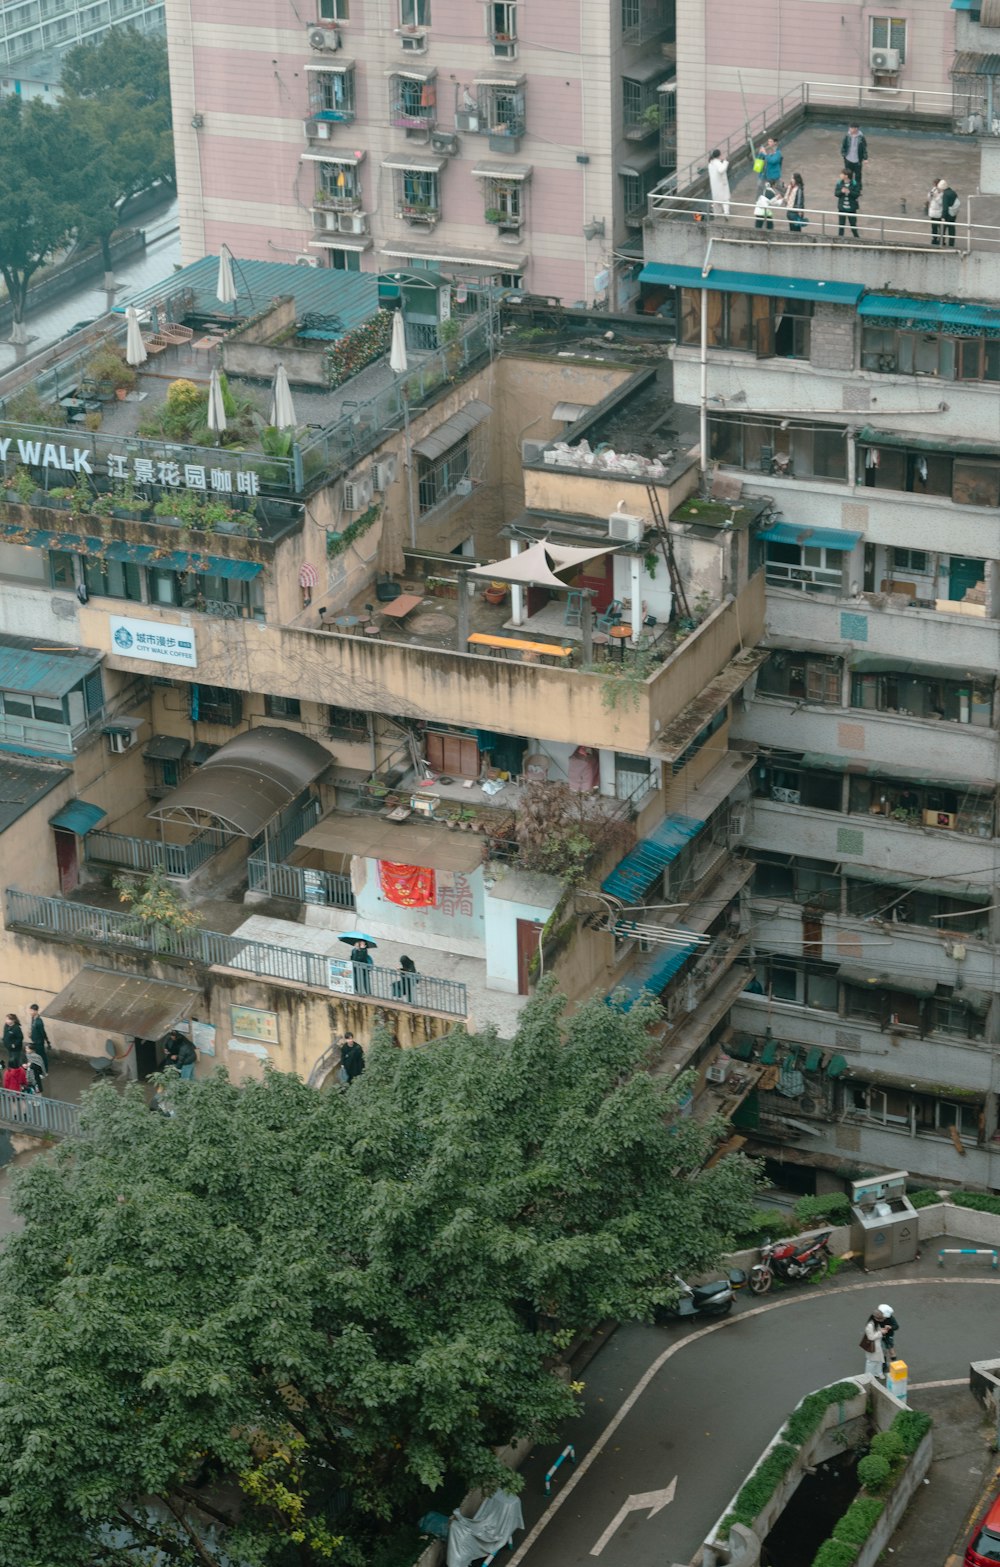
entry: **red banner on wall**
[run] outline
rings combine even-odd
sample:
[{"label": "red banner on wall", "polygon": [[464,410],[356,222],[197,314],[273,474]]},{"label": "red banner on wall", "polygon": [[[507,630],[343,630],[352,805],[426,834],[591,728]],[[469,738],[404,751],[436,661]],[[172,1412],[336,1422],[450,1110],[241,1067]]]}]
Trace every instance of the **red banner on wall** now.
[{"label": "red banner on wall", "polygon": [[384,861],[380,861],[378,867],[381,891],[387,901],[408,908],[423,908],[436,906],[436,880],[434,869]]}]

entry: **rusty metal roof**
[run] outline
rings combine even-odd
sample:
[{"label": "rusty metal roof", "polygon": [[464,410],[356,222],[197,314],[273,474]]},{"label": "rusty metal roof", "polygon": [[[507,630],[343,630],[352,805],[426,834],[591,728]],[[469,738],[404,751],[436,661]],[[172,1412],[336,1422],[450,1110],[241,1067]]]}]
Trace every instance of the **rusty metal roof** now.
[{"label": "rusty metal roof", "polygon": [[70,1023],[118,1034],[124,1034],[157,1040],[182,1018],[190,1018],[203,1004],[202,992],[192,987],[86,966],[75,977],[44,1009],[46,1020]]}]

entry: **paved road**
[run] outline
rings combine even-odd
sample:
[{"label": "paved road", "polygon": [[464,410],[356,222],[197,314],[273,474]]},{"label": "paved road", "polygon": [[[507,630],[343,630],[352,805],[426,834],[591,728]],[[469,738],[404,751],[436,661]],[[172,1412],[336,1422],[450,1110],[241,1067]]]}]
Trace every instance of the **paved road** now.
[{"label": "paved road", "polygon": [[[689,1562],[754,1461],[798,1399],[816,1387],[864,1369],[858,1342],[867,1312],[886,1299],[903,1325],[896,1346],[910,1366],[911,1384],[967,1379],[969,1361],[996,1355],[1000,1276],[956,1259],[949,1273],[937,1270],[936,1247],[921,1262],[865,1278],[848,1272],[827,1285],[783,1292],[763,1302],[743,1295],[730,1318],[692,1332],[631,1326],[618,1331],[586,1371],[586,1409],[564,1438],[575,1443],[578,1464],[561,1470],[548,1506],[541,1483],[563,1444],[538,1450],[525,1466],[525,1538],[505,1567],[596,1567],[592,1550],[629,1494],[661,1489],[677,1478],[675,1500],[653,1519],[635,1511],[624,1520],[601,1554],[599,1567],[656,1567]],[[920,1408],[919,1389],[910,1400]]]}]

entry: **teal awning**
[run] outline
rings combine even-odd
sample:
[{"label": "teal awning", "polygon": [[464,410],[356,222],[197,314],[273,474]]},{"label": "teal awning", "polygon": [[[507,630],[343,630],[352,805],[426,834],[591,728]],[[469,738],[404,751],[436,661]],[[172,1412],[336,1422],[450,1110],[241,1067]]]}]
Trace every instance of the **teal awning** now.
[{"label": "teal awning", "polygon": [[933,331],[943,328],[965,334],[991,332],[1000,335],[1000,310],[980,303],[951,300],[928,299],[887,294],[869,293],[858,304],[858,315],[866,319],[875,318],[896,324],[912,324],[923,330]]},{"label": "teal awning", "polygon": [[847,1059],[842,1054],[835,1054],[831,1058],[826,1067],[827,1075],[831,1078],[837,1078],[847,1071],[848,1067]]},{"label": "teal awning", "polygon": [[819,1067],[823,1054],[822,1049],[818,1047],[810,1049],[805,1059],[804,1066],[804,1070],[811,1072],[816,1071]]},{"label": "teal awning", "polygon": [[39,647],[37,638],[6,637],[0,640],[0,690],[60,699],[82,682],[85,676],[100,665],[102,655],[68,647],[63,650]]},{"label": "teal awning", "polygon": [[804,279],[750,272],[744,273],[711,267],[707,276],[703,276],[701,268],[650,262],[640,271],[639,282],[655,286],[677,286],[715,291],[763,295],[771,297],[794,298],[852,306],[856,305],[864,290],[862,284],[844,283],[819,279]]},{"label": "teal awning", "polygon": [[704,828],[704,821],[679,814],[667,817],[645,838],[637,844],[602,882],[602,890],[628,904],[634,904],[642,899],[667,865],[678,856],[687,843]]},{"label": "teal awning", "polygon": [[70,801],[48,820],[50,826],[84,836],[95,828],[107,816],[107,812],[93,804],[78,798]]},{"label": "teal awning", "polygon": [[859,533],[821,528],[811,528],[806,525],[783,521],[773,524],[770,528],[760,531],[758,537],[765,542],[785,543],[811,547],[819,547],[835,551],[851,551],[863,536]]}]

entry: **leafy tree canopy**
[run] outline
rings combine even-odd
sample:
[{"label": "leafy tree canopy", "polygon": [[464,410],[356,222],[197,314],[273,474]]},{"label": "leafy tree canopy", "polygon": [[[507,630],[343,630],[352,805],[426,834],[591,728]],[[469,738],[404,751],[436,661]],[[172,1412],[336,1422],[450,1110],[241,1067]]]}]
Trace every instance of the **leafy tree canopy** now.
[{"label": "leafy tree canopy", "polygon": [[67,51],[63,59],[61,86],[64,93],[83,98],[97,98],[124,90],[133,91],[147,103],[167,106],[169,112],[170,92],[166,40],[161,34],[141,32],[133,27],[118,27],[110,30],[97,40],[79,45]]},{"label": "leafy tree canopy", "polygon": [[464,1034],[406,1053],[376,1041],[364,1076],[346,1092],[319,1093],[280,1073],[239,1088],[224,1077],[169,1087],[173,1118],[149,1114],[140,1093],[96,1088],[85,1105],[85,1137],[32,1164],[15,1189],[24,1225],[0,1257],[0,1310],[17,1331],[0,1380],[0,1567],[138,1567],[155,1559],[199,1567],[297,1567],[328,1562],[370,1567],[391,1528],[419,1516],[435,1493],[447,1511],[470,1485],[516,1484],[493,1451],[514,1438],[552,1436],[578,1406],[578,1390],[551,1372],[555,1355],[575,1332],[605,1318],[649,1317],[670,1273],[710,1266],[752,1214],[756,1170],[739,1155],[701,1169],[719,1131],[676,1116],[683,1087],[647,1076],[649,1010],[587,1005],[566,1020],[560,1000],[546,989],[525,1011],[514,1042]]},{"label": "leafy tree canopy", "polygon": [[30,278],[69,237],[77,222],[77,187],[71,160],[67,155],[65,123],[60,110],[37,99],[27,102],[14,95],[0,99],[0,274],[6,283],[14,313],[13,341],[24,341],[23,316]]}]

